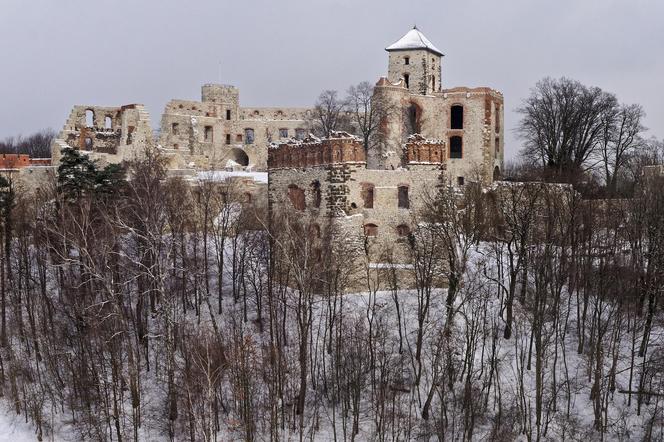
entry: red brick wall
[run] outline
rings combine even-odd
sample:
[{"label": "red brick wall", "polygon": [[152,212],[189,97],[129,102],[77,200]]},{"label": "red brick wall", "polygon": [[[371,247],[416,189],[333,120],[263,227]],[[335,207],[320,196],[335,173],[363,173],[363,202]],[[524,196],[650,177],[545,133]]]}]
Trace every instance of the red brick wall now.
[{"label": "red brick wall", "polygon": [[0,169],[16,169],[31,166],[51,166],[51,158],[44,158],[32,159],[26,154],[0,154]]}]

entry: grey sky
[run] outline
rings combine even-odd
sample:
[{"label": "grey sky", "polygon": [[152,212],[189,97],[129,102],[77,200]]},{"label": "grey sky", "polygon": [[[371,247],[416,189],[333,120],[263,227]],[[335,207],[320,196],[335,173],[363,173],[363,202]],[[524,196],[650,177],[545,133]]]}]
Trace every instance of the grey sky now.
[{"label": "grey sky", "polygon": [[308,106],[324,88],[342,90],[362,80],[375,81],[388,70],[385,47],[406,33],[414,23],[447,55],[443,60],[443,86],[491,86],[505,94],[508,155],[513,156],[520,147],[512,132],[518,117],[513,111],[542,76],[568,76],[615,93],[622,102],[643,104],[648,115],[645,123],[651,136],[664,137],[664,56],[664,1],[656,0],[313,0],[0,0],[0,137],[28,133],[50,126],[59,132],[73,104],[118,105],[138,102],[146,104],[156,127],[165,103],[171,98],[200,99],[200,84],[219,81],[239,86],[243,105]]}]

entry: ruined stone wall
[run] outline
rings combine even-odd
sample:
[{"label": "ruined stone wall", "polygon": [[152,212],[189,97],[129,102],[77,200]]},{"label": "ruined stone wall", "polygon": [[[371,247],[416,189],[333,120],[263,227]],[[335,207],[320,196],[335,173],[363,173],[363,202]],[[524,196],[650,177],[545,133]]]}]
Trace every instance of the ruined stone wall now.
[{"label": "ruined stone wall", "polygon": [[173,100],[167,104],[161,122],[160,147],[173,154],[181,153],[195,163],[200,168],[223,168],[234,163],[244,166],[251,166],[256,170],[267,170],[267,147],[269,143],[282,141],[298,136],[304,136],[307,132],[308,108],[240,108],[239,103],[239,91],[232,86],[216,85],[204,85],[202,89],[202,102]]},{"label": "ruined stone wall", "polygon": [[[401,84],[393,84],[383,79],[376,85],[376,94],[396,106],[399,110],[391,112],[388,119],[383,126],[386,134],[381,144],[368,154],[370,167],[390,169],[398,167],[403,157],[402,146],[410,132],[418,133],[427,138],[440,139],[447,141],[448,162],[447,171],[451,185],[457,185],[470,181],[479,181],[486,185],[500,176],[504,162],[503,98],[500,93],[488,88],[457,88],[444,90],[433,95],[409,94]],[[452,129],[451,118],[452,106],[463,106],[463,124],[461,129]],[[453,158],[450,147],[450,138],[458,135],[462,140],[462,151],[461,158]]]},{"label": "ruined stone wall", "polygon": [[22,195],[30,195],[41,190],[49,187],[55,185],[56,168],[49,166],[29,165],[25,167],[15,168],[0,168],[0,175],[12,181],[16,193]]},{"label": "ruined stone wall", "polygon": [[52,150],[53,164],[57,166],[60,158],[61,150],[68,147],[82,151],[95,160],[105,163],[117,163],[134,158],[144,152],[146,148],[152,146],[152,131],[149,115],[143,106],[138,103],[119,107],[85,106],[74,106],[62,130],[54,141]]},{"label": "ruined stone wall", "polygon": [[[421,139],[413,140],[406,145],[406,166],[393,170],[367,168],[366,164],[353,148],[359,141],[351,139],[343,140],[333,140],[294,146],[285,145],[270,150],[269,191],[269,203],[276,210],[282,208],[301,211],[303,215],[323,224],[326,218],[333,218],[344,233],[341,237],[363,241],[368,228],[372,232],[367,239],[377,253],[370,258],[378,263],[382,258],[379,251],[388,249],[395,245],[395,254],[402,263],[406,258],[405,244],[408,232],[413,228],[417,216],[430,198],[434,197],[441,186],[446,184],[446,152],[444,143]],[[303,201],[292,197],[293,192],[304,192]]]}]

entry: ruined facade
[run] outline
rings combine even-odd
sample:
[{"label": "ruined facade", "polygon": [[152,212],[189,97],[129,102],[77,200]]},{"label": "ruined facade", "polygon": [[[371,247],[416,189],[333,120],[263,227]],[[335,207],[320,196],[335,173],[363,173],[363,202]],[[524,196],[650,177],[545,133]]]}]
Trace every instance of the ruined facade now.
[{"label": "ruined facade", "polygon": [[447,168],[450,185],[461,186],[470,181],[477,181],[486,184],[500,178],[504,160],[504,106],[502,93],[487,87],[470,88],[466,87],[444,88],[441,63],[443,55],[416,27],[396,42],[386,48],[388,54],[388,77],[379,79],[374,92],[383,104],[391,109],[383,126],[384,137],[381,143],[368,152],[370,167],[375,168],[390,169],[399,167],[402,163],[404,144],[408,136],[415,133],[431,139],[446,140],[448,160]]},{"label": "ruined facade", "polygon": [[145,149],[153,145],[153,135],[149,115],[142,104],[131,104],[126,106],[116,107],[88,106],[74,106],[62,130],[54,141],[52,148],[52,154],[53,164],[57,166],[60,159],[61,151],[66,148],[72,148],[84,152],[92,159],[104,164],[119,163],[133,158],[144,153]]},{"label": "ruined facade", "polygon": [[20,193],[30,193],[35,192],[47,186],[50,181],[55,177],[55,170],[51,164],[51,158],[32,158],[26,154],[0,154],[0,176],[9,180],[14,188]]},{"label": "ruined facade", "polygon": [[[336,133],[324,140],[309,138],[304,141],[283,143],[269,150],[269,205],[273,215],[285,210],[302,214],[294,218],[305,220],[313,232],[320,232],[322,226],[334,224],[336,238],[347,244],[356,244],[361,260],[375,270],[373,278],[379,282],[381,272],[398,270],[400,283],[409,286],[413,280],[412,260],[409,247],[419,214],[438,196],[441,189],[450,185],[461,188],[471,181],[484,186],[499,178],[503,165],[503,99],[501,93],[489,88],[444,88],[441,65],[443,54],[415,27],[398,41],[388,47],[388,76],[380,79],[374,88],[373,105],[382,107],[379,127],[367,147],[357,138],[345,133]],[[362,268],[362,263],[353,261],[353,267]]]},{"label": "ruined facade", "polygon": [[[241,108],[238,88],[229,85],[207,84],[202,87],[201,101],[173,100],[168,103],[161,118],[159,136],[153,137],[149,116],[142,105],[135,104],[119,107],[75,106],[53,146],[53,164],[58,165],[61,150],[68,147],[80,150],[101,163],[117,163],[134,158],[149,148],[157,149],[166,158],[170,175],[194,179],[199,171],[266,171],[270,162],[270,178],[276,193],[269,198],[278,202],[290,185],[303,186],[305,206],[312,208],[308,186],[313,182],[319,183],[323,201],[316,211],[327,216],[352,216],[360,213],[363,217],[355,219],[357,226],[374,225],[379,232],[388,231],[392,237],[409,214],[398,202],[406,197],[414,207],[425,190],[430,191],[437,185],[448,184],[459,187],[472,180],[486,184],[501,176],[504,154],[503,99],[500,93],[490,88],[444,88],[442,66],[443,54],[415,27],[388,48],[388,76],[379,80],[374,90],[375,103],[381,103],[391,109],[381,119],[379,141],[367,146],[350,137],[322,141],[310,140],[306,141],[313,108]],[[374,199],[376,208],[366,207],[363,201],[369,191]]]},{"label": "ruined facade", "polygon": [[385,246],[391,245],[394,260],[398,262],[405,262],[407,238],[413,227],[413,215],[423,208],[427,200],[438,192],[439,188],[447,183],[446,172],[447,152],[444,140],[429,140],[419,136],[413,136],[405,143],[404,166],[397,169],[373,169],[368,166],[365,150],[360,140],[342,131],[322,140],[314,139],[285,143],[269,150],[269,203],[272,210],[290,210],[299,212],[314,225],[322,226],[332,219],[342,238],[353,239],[358,244],[368,241],[369,247],[374,246],[376,252],[369,260],[378,264],[384,257]]},{"label": "ruined facade", "polygon": [[269,143],[276,143],[291,138],[304,138],[307,133],[307,119],[311,110],[303,108],[248,108],[240,107],[238,89],[229,85],[207,84],[202,87],[202,101],[193,101],[173,100],[167,104],[161,122],[159,145],[164,151],[181,156],[185,163],[193,162],[198,168],[209,169],[248,167],[254,170],[267,170],[267,147]]}]

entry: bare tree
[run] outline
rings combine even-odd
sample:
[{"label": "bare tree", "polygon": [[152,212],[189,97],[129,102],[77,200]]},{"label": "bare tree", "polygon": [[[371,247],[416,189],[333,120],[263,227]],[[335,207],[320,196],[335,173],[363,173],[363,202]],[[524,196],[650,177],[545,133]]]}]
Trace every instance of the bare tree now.
[{"label": "bare tree", "polygon": [[618,178],[631,153],[642,144],[640,135],[645,129],[641,123],[642,118],[646,115],[641,105],[622,105],[609,108],[604,114],[599,147],[599,153],[605,177],[607,189],[610,195],[615,194]]},{"label": "bare tree", "polygon": [[51,146],[52,142],[55,137],[55,132],[50,129],[45,129],[25,137],[21,136],[14,137],[10,137],[0,142],[0,153],[27,154],[33,158],[51,158]]},{"label": "bare tree", "polygon": [[518,110],[523,116],[517,128],[517,132],[525,144],[522,154],[532,162],[546,167],[558,177],[571,178],[584,171],[591,166],[588,162],[601,139],[603,126],[603,116],[616,106],[616,97],[597,87],[588,87],[577,81],[563,77],[559,79],[546,78],[537,83]]},{"label": "bare tree", "polygon": [[333,90],[325,90],[319,96],[314,106],[313,119],[311,123],[313,131],[320,136],[329,137],[331,132],[338,130],[347,128],[347,117],[344,111],[344,101],[338,97],[338,92]]},{"label": "bare tree", "polygon": [[349,87],[345,103],[345,108],[351,124],[357,132],[358,136],[362,137],[364,144],[365,150],[368,150],[372,145],[378,141],[380,128],[383,121],[395,110],[389,101],[382,95],[374,95],[374,85],[366,81],[364,81],[356,85]]}]

